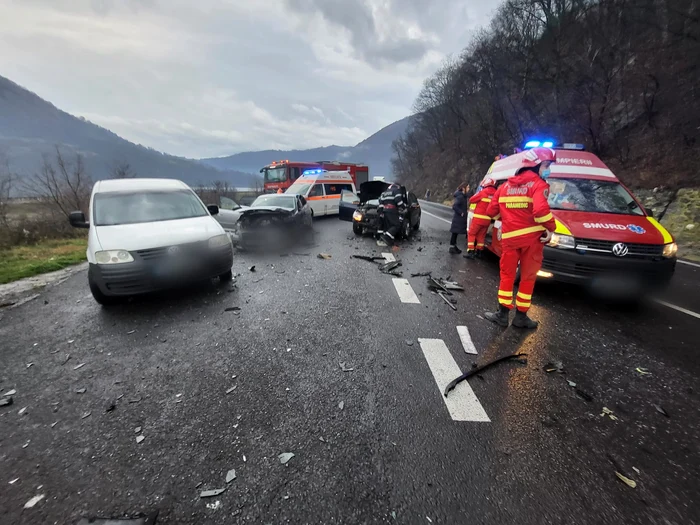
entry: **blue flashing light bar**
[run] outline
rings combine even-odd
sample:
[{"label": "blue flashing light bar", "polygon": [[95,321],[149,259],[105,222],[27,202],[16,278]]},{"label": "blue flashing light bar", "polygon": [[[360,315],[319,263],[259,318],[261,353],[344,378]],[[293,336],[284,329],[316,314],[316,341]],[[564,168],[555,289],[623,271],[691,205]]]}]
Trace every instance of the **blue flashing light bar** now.
[{"label": "blue flashing light bar", "polygon": [[548,148],[552,148],[554,145],[555,144],[551,141],[544,141],[546,142],[542,142],[542,147]]},{"label": "blue flashing light bar", "polygon": [[303,171],[302,175],[307,175],[320,174],[324,172],[326,170],[320,169],[311,169]]},{"label": "blue flashing light bar", "polygon": [[539,147],[541,143],[540,141],[528,141],[525,145],[524,147],[527,148],[532,148]]}]

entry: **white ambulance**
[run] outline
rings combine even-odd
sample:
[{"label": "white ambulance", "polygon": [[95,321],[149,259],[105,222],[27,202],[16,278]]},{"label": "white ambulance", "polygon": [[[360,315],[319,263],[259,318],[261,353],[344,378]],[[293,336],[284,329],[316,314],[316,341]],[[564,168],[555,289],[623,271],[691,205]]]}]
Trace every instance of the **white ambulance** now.
[{"label": "white ambulance", "polygon": [[319,169],[306,170],[284,193],[300,195],[306,198],[311,209],[314,217],[326,215],[337,215],[339,211],[339,206],[341,194],[344,190],[356,193],[355,187],[352,176],[349,171],[330,171]]}]

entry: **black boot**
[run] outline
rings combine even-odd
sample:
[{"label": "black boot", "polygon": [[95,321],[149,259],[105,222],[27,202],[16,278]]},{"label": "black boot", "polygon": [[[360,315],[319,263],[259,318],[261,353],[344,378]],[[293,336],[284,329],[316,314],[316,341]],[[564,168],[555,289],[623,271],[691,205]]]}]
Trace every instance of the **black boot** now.
[{"label": "black boot", "polygon": [[467,259],[473,260],[475,257],[475,255],[474,250],[467,250],[466,254],[463,257]]},{"label": "black boot", "polygon": [[509,309],[503,305],[499,305],[498,311],[493,313],[485,312],[485,318],[490,321],[495,323],[503,327],[507,327],[509,323]]},{"label": "black boot", "polygon": [[453,245],[451,245],[449,249],[449,253],[452,254],[460,254],[461,252],[461,251],[457,246]]},{"label": "black boot", "polygon": [[513,322],[512,326],[520,328],[531,329],[536,329],[538,326],[538,322],[533,320],[529,318],[525,312],[517,311]]},{"label": "black boot", "polygon": [[481,259],[483,254],[483,251],[481,250],[477,250],[475,253],[476,260],[477,259]]}]

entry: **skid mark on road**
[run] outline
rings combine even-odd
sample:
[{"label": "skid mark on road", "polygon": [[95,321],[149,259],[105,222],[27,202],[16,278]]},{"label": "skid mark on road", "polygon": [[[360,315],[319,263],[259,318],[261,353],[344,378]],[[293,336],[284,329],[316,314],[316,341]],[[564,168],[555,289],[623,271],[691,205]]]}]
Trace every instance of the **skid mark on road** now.
[{"label": "skid mark on road", "polygon": [[387,263],[388,262],[393,262],[396,260],[395,256],[391,253],[382,253],[381,255],[383,256]]},{"label": "skid mark on road", "polygon": [[463,373],[460,369],[443,340],[439,339],[418,339],[425,358],[436,382],[438,394],[445,404],[452,419],[458,421],[491,422],[480,402],[467,381],[463,381],[457,385],[447,398],[443,394],[445,388],[449,382]]},{"label": "skid mark on road", "polygon": [[466,326],[457,326],[457,330],[462,344],[465,352],[469,354],[477,354],[476,348],[473,342],[468,329]]},{"label": "skid mark on road", "polygon": [[409,282],[407,279],[397,278],[393,278],[393,283],[400,299],[402,303],[420,304],[420,302]]},{"label": "skid mark on road", "polygon": [[662,305],[675,310],[686,314],[694,317],[700,319],[700,314],[684,308],[664,301],[659,299],[654,299],[654,301]]}]

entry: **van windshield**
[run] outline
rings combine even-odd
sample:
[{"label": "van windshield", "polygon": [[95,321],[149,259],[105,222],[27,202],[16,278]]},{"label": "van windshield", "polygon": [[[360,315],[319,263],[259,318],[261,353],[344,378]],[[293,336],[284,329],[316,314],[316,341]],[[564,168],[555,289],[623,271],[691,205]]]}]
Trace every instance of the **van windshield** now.
[{"label": "van windshield", "polygon": [[622,185],[614,181],[605,181],[582,179],[566,179],[550,178],[548,180],[550,187],[548,202],[551,210],[565,210],[604,213],[634,215],[644,215],[643,211],[630,194]]},{"label": "van windshield", "polygon": [[93,206],[94,210],[94,225],[99,226],[105,226],[163,221],[206,216],[208,212],[201,202],[193,192],[188,190],[177,190],[173,191],[161,191],[117,192],[97,193],[94,198]]},{"label": "van windshield", "polygon": [[309,189],[311,188],[312,184],[294,184],[286,190],[286,193],[291,194],[302,195],[306,195]]}]

